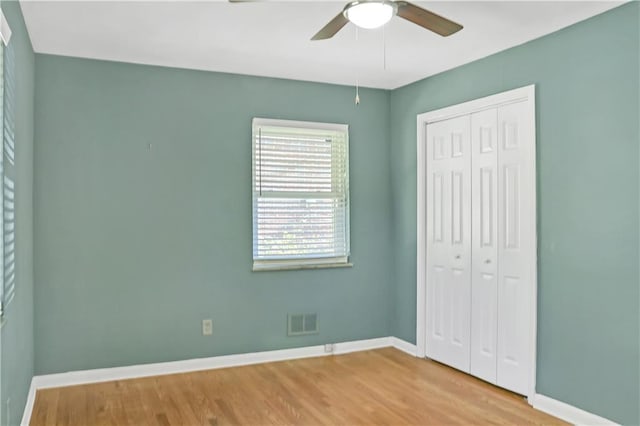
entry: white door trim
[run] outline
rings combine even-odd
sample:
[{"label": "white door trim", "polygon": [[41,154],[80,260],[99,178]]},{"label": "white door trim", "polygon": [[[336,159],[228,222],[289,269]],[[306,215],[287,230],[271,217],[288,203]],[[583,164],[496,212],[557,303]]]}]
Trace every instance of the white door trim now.
[{"label": "white door trim", "polygon": [[[417,349],[416,356],[424,358],[426,353],[426,205],[426,150],[425,141],[427,124],[449,119],[462,115],[468,114],[512,103],[526,101],[529,119],[533,121],[531,126],[533,133],[532,138],[535,152],[536,139],[535,130],[535,85],[530,85],[497,94],[420,114],[417,115],[417,290],[416,345]],[[533,267],[531,272],[532,278],[530,320],[531,328],[529,333],[531,353],[531,367],[529,385],[528,400],[531,405],[536,393],[537,329],[537,202],[536,179],[533,179],[532,186],[529,190],[533,197],[534,212],[532,222],[535,228],[532,233],[535,237],[533,242],[534,246],[531,251],[533,258],[530,263]],[[536,155],[532,157],[533,169],[537,171],[536,162]]]}]

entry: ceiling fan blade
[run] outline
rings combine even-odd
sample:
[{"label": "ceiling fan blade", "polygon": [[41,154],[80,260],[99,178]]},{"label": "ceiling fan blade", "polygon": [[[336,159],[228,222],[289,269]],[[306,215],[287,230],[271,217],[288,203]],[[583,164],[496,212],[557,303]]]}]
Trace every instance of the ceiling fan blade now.
[{"label": "ceiling fan blade", "polygon": [[316,34],[310,40],[323,40],[328,39],[332,37],[349,22],[342,12],[341,12],[335,17]]},{"label": "ceiling fan blade", "polygon": [[463,26],[441,16],[415,5],[405,1],[397,1],[397,15],[403,18],[442,36],[448,36],[455,33],[463,28]]}]

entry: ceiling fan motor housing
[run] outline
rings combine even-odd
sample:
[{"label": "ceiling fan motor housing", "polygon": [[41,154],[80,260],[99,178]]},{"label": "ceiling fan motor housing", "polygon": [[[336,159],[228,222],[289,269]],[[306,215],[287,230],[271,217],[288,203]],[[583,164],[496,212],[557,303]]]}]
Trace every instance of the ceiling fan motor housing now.
[{"label": "ceiling fan motor housing", "polygon": [[378,28],[386,24],[397,12],[397,5],[394,1],[380,0],[356,0],[347,4],[343,10],[343,16],[360,28],[371,29]]}]

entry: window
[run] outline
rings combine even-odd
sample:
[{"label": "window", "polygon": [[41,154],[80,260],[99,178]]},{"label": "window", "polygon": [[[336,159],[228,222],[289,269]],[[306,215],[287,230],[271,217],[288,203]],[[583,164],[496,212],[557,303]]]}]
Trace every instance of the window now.
[{"label": "window", "polygon": [[11,32],[4,16],[0,11],[0,81],[0,118],[2,133],[2,146],[0,154],[0,179],[1,183],[0,197],[2,208],[0,216],[0,249],[2,253],[0,264],[0,276],[2,280],[0,287],[0,318],[4,319],[6,308],[15,296],[16,271],[15,218],[15,148],[15,97],[16,80],[14,64],[15,60],[15,51],[9,43]]},{"label": "window", "polygon": [[253,126],[253,270],[348,266],[350,252],[349,235],[348,141],[348,125],[301,122],[255,118]]}]

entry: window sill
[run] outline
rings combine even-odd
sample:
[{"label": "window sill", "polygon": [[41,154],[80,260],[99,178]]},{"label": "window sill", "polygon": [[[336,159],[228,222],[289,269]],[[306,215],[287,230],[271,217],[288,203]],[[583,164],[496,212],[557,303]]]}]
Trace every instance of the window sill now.
[{"label": "window sill", "polygon": [[324,264],[318,264],[296,265],[270,265],[272,266],[265,265],[253,266],[252,269],[253,272],[262,272],[277,271],[296,270],[319,269],[349,268],[353,267],[353,263],[328,263]]}]

